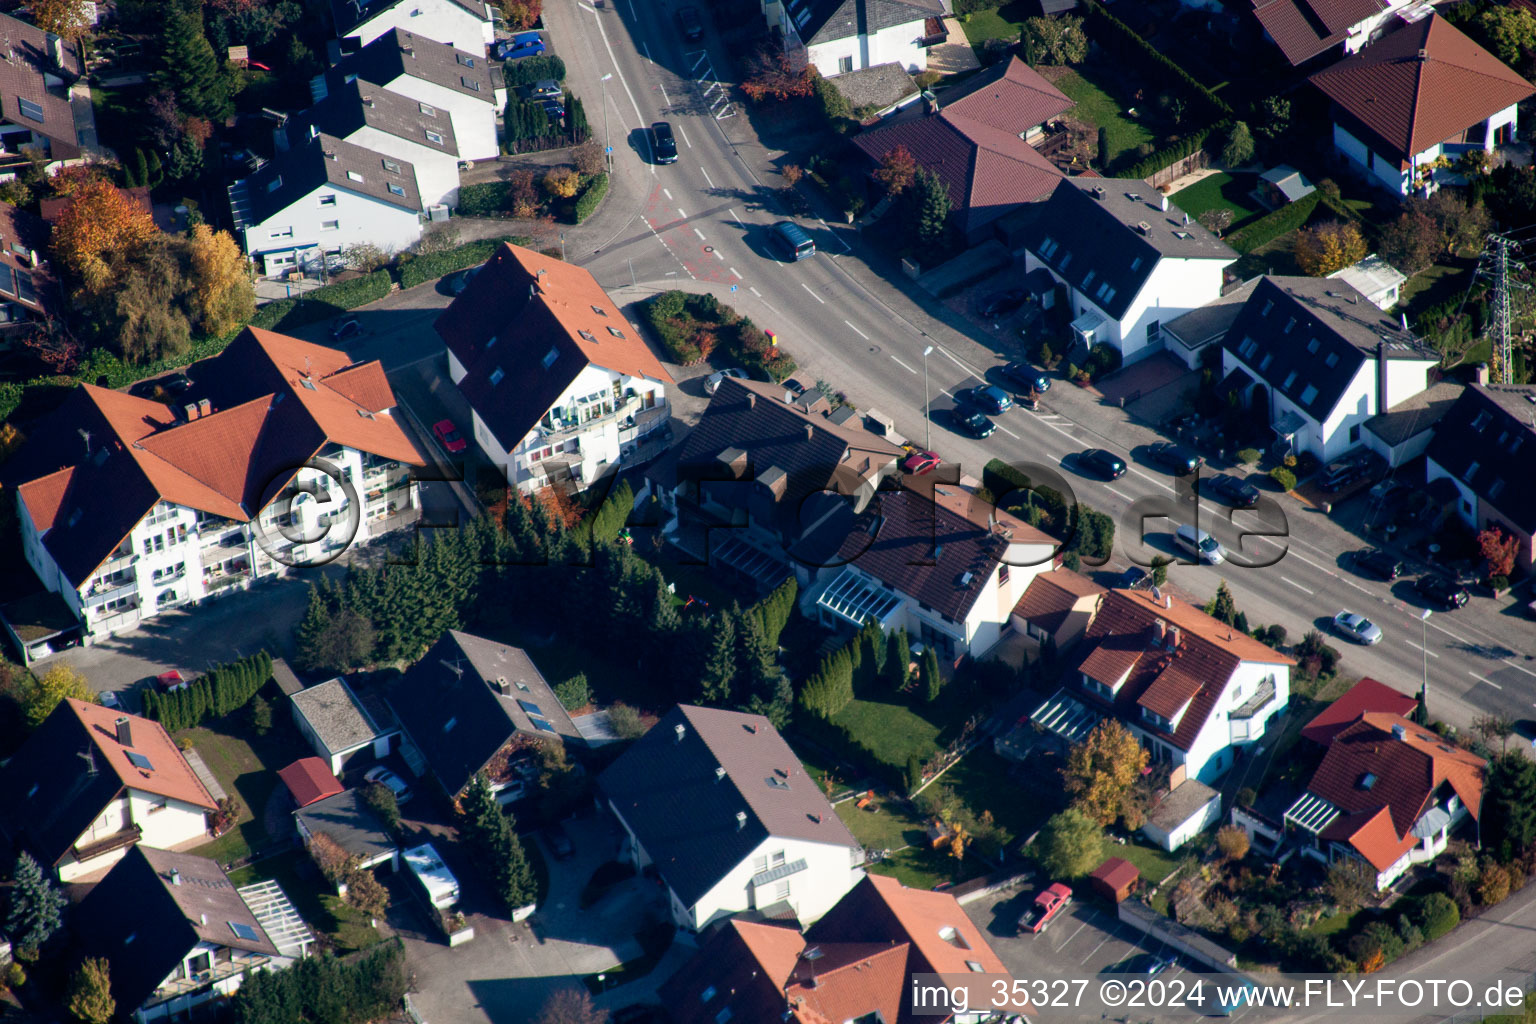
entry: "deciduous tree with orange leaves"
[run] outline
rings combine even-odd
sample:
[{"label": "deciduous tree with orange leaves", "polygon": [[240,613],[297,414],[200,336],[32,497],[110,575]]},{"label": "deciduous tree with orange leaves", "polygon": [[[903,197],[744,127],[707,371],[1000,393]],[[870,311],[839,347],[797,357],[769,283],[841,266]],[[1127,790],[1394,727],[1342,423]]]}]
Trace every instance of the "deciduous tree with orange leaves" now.
[{"label": "deciduous tree with orange leaves", "polygon": [[188,310],[193,325],[208,335],[220,335],[232,331],[252,317],[255,311],[255,295],[249,265],[229,232],[215,231],[205,224],[198,224],[183,245],[188,264],[189,293],[187,298]]},{"label": "deciduous tree with orange leaves", "polygon": [[150,215],[130,197],[108,181],[98,179],[81,185],[73,194],[73,201],[56,222],[52,243],[55,254],[68,273],[78,279],[89,291],[98,291],[107,286],[111,271],[111,261],[119,255],[136,251],[145,245],[159,232]]}]

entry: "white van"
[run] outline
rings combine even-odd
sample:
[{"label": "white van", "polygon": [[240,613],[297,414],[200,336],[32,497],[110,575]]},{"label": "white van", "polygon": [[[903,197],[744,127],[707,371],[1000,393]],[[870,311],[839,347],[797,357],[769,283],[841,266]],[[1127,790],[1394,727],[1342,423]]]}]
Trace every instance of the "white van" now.
[{"label": "white van", "polygon": [[1176,532],[1176,543],[1190,554],[1196,556],[1203,564],[1222,564],[1225,560],[1225,553],[1219,542],[1204,530],[1198,530],[1191,525],[1182,525]]}]

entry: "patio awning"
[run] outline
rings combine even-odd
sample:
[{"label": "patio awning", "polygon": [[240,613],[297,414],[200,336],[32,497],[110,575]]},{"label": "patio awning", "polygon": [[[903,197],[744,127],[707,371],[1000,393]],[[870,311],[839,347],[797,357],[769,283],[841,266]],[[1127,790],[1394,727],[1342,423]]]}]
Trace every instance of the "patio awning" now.
[{"label": "patio awning", "polygon": [[767,587],[776,587],[793,573],[786,563],[734,537],[729,537],[711,546],[712,561],[736,570]]},{"label": "patio awning", "polygon": [[1306,422],[1300,415],[1293,411],[1287,411],[1273,424],[1273,429],[1278,436],[1287,440],[1291,439],[1306,426]]},{"label": "patio awning", "polygon": [[1101,715],[1089,709],[1064,690],[1059,691],[1039,706],[1031,716],[1031,722],[1071,744],[1083,741],[1102,719]]},{"label": "patio awning", "polygon": [[1233,392],[1240,395],[1253,384],[1253,379],[1246,371],[1240,368],[1234,368],[1221,382],[1216,391],[1218,397]]},{"label": "patio awning", "polygon": [[1091,310],[1084,313],[1072,322],[1071,327],[1074,333],[1082,337],[1087,343],[1092,344],[1096,342],[1095,333],[1104,323],[1104,318],[1099,314]]},{"label": "patio awning", "polygon": [[1286,824],[1292,824],[1314,835],[1319,834],[1341,815],[1341,811],[1334,805],[1325,799],[1310,793],[1303,793],[1284,814]]},{"label": "patio awning", "polygon": [[882,622],[903,603],[900,597],[882,588],[851,568],[846,568],[823,592],[816,602],[818,606],[857,627],[862,627],[871,617]]},{"label": "patio awning", "polygon": [[1414,837],[1421,840],[1436,835],[1449,826],[1450,822],[1450,815],[1444,808],[1436,806],[1427,811],[1415,824],[1411,831]]}]

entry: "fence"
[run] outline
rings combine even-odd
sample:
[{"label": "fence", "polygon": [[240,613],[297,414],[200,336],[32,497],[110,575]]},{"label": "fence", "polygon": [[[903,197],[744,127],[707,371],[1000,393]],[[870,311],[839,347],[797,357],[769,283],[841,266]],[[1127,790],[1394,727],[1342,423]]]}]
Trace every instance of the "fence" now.
[{"label": "fence", "polygon": [[1201,148],[1193,153],[1155,172],[1144,180],[1153,187],[1159,187],[1196,170],[1206,169],[1209,165],[1209,155]]}]

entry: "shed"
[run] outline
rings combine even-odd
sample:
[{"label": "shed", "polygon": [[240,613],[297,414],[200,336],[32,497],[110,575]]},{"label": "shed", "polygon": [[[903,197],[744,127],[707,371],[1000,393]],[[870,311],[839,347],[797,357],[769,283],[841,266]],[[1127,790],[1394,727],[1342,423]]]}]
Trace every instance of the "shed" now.
[{"label": "shed", "polygon": [[1173,852],[1190,839],[1216,822],[1220,818],[1221,802],[1219,792],[1195,779],[1185,779],[1177,785],[1156,804],[1142,829],[1143,834],[1169,852]]},{"label": "shed", "polygon": [[1094,869],[1094,874],[1087,876],[1087,887],[1113,903],[1119,903],[1129,896],[1142,872],[1123,857],[1112,857]]},{"label": "shed", "polygon": [[1127,899],[1139,877],[1139,870],[1127,860],[1117,857],[1109,857],[1089,877],[1089,884],[1094,892],[1117,904]]},{"label": "shed", "polygon": [[297,760],[279,771],[278,775],[293,796],[298,807],[305,807],[342,792],[344,787],[331,771],[325,761],[318,757],[305,757]]},{"label": "shed", "polygon": [[1316,189],[1302,173],[1290,166],[1282,164],[1264,172],[1259,178],[1259,189],[1270,205],[1277,208],[1296,201],[1312,193]]},{"label": "shed", "polygon": [[295,823],[300,836],[306,843],[316,834],[325,833],[357,860],[359,868],[366,869],[388,861],[392,870],[399,870],[399,849],[383,826],[363,802],[360,790],[350,789],[294,811]]},{"label": "shed", "polygon": [[326,761],[332,774],[340,775],[347,758],[371,748],[374,757],[381,758],[390,753],[390,739],[399,732],[381,729],[343,679],[337,677],[293,694],[291,698],[295,723],[317,754]]}]

